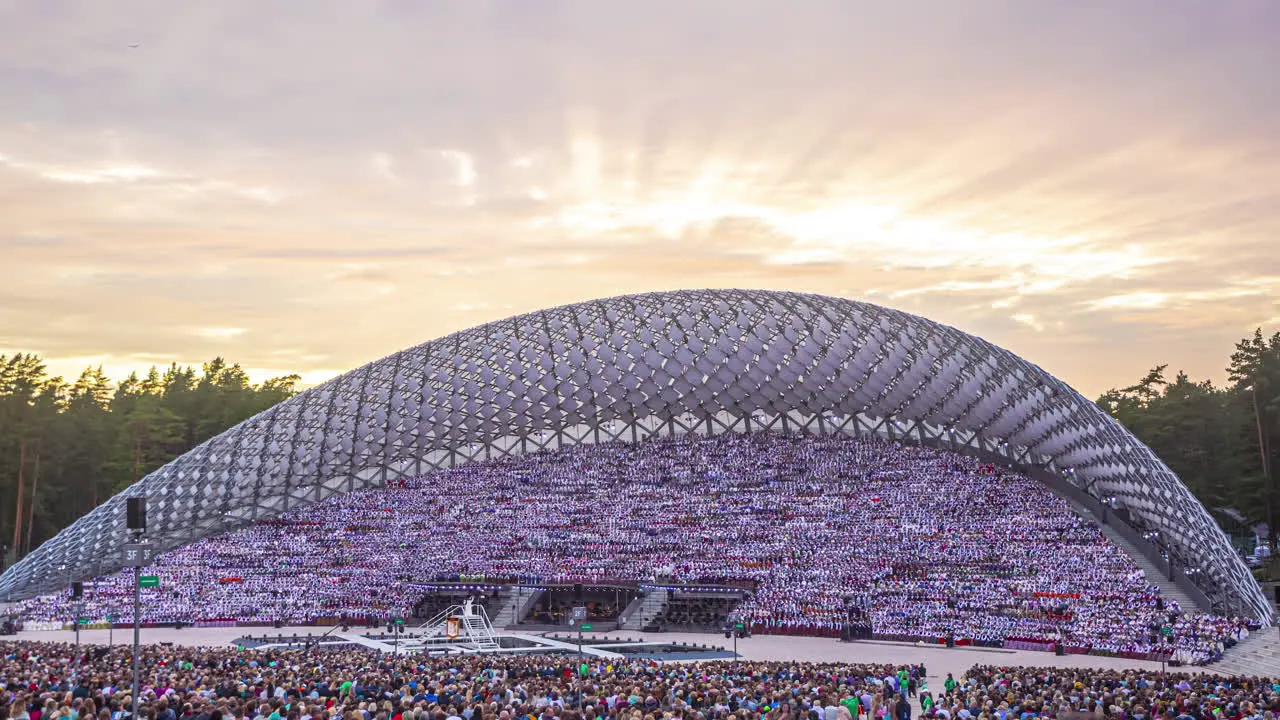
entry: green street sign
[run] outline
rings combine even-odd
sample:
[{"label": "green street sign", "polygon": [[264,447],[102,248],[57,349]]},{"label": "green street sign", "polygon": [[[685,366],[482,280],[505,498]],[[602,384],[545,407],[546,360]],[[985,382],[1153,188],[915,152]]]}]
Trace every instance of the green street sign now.
[{"label": "green street sign", "polygon": [[154,575],[148,576],[143,575],[139,579],[139,587],[144,588],[153,588],[159,586],[159,577]]},{"label": "green street sign", "polygon": [[745,629],[745,624],[741,622],[739,622],[735,624],[735,629]]},{"label": "green street sign", "polygon": [[1172,628],[1170,627],[1163,627],[1160,632],[1164,635],[1171,635],[1172,633]]},{"label": "green street sign", "polygon": [[88,625],[89,623],[89,619],[87,618],[82,617],[77,619],[77,624],[82,625]]},{"label": "green street sign", "polygon": [[396,626],[397,625],[404,625],[405,623],[404,619],[398,617],[395,621]]},{"label": "green street sign", "polygon": [[593,625],[588,623],[580,625],[581,630],[585,631],[589,631],[593,629]]}]

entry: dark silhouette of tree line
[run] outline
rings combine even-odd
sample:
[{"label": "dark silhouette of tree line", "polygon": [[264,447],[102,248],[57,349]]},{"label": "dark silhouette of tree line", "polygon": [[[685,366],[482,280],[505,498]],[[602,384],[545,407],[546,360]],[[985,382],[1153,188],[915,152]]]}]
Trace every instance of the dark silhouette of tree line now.
[{"label": "dark silhouette of tree line", "polygon": [[1097,402],[1137,436],[1180,477],[1205,506],[1216,512],[1220,523],[1233,516],[1247,526],[1267,523],[1270,547],[1276,548],[1276,521],[1280,516],[1280,491],[1276,484],[1276,469],[1280,464],[1280,331],[1266,338],[1261,329],[1237,343],[1227,365],[1228,381],[1221,388],[1208,381],[1194,381],[1181,371],[1170,380],[1166,375],[1168,364],[1156,366],[1134,386],[1106,391]]},{"label": "dark silhouette of tree line", "polygon": [[6,564],[27,553],[114,494],[183,453],[241,421],[295,394],[299,376],[293,374],[253,385],[242,368],[217,357],[199,369],[175,365],[163,370],[153,367],[144,377],[134,374],[118,384],[110,381],[100,368],[88,368],[73,383],[49,374],[40,356],[20,353],[0,356],[0,544]]}]

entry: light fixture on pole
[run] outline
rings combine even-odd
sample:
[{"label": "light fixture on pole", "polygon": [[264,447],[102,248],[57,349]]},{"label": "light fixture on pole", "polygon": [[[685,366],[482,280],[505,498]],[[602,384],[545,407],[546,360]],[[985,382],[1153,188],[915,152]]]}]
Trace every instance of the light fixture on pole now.
[{"label": "light fixture on pole", "polygon": [[141,569],[151,561],[151,547],[142,541],[146,531],[146,497],[128,497],[127,502],[126,521],[127,529],[132,537],[132,542],[124,546],[125,561],[127,565],[132,565],[134,569],[133,642],[132,651],[132,709],[131,720],[137,720],[138,716],[140,685],[140,663],[139,659],[141,603],[140,598],[141,580]]},{"label": "light fixture on pole", "polygon": [[75,638],[75,659],[71,676],[73,687],[77,679],[80,662],[80,632],[81,618],[83,614],[83,583],[75,580],[71,585],[71,594],[73,613],[73,623]]}]

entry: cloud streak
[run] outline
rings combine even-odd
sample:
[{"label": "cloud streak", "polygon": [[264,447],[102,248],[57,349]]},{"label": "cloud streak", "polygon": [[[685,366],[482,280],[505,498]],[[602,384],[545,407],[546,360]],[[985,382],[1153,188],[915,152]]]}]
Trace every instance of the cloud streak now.
[{"label": "cloud streak", "polygon": [[69,374],[90,359],[124,371],[163,356],[191,363],[222,353],[264,374],[298,370],[316,379],[447,332],[517,312],[609,294],[684,287],[758,287],[827,293],[898,306],[983,335],[1033,360],[1089,393],[1129,382],[1151,364],[1168,362],[1219,380],[1229,344],[1251,328],[1280,318],[1280,131],[1280,91],[1271,69],[1280,65],[1280,5],[1189,2],[1171,14],[1160,1],[883,3],[818,0],[783,7],[765,0],[523,3],[313,2],[304,23],[283,0],[232,0],[178,9],[159,0],[59,0],[0,6],[0,345],[0,350],[38,350]]}]

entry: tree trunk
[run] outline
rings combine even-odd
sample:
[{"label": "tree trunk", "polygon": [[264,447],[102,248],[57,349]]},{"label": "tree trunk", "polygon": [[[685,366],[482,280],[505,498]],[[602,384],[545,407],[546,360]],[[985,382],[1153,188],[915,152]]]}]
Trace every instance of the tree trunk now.
[{"label": "tree trunk", "polygon": [[133,484],[138,481],[140,474],[142,458],[142,442],[140,437],[135,439],[134,452],[134,463]]},{"label": "tree trunk", "polygon": [[34,524],[34,516],[40,471],[40,465],[42,445],[41,441],[37,440],[33,465],[32,486],[30,501],[28,509],[26,532],[22,555],[31,552],[32,531]]},{"label": "tree trunk", "polygon": [[26,453],[26,439],[21,439],[20,444],[20,452],[17,485],[17,504],[15,516],[15,524],[13,540],[11,547],[14,557],[18,557],[23,525],[23,498],[25,487],[25,478],[24,474]]}]

